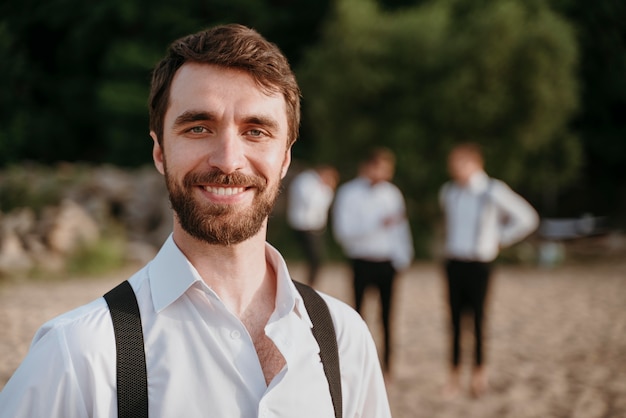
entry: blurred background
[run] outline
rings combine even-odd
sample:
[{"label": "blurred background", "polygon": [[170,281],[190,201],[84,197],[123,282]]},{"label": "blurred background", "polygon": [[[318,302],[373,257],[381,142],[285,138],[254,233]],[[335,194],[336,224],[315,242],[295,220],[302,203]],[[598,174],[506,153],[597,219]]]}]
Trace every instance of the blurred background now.
[{"label": "blurred background", "polygon": [[[24,357],[35,329],[53,316],[99,296],[135,271],[133,266],[149,261],[171,230],[171,214],[163,181],[152,165],[147,103],[151,71],[172,40],[215,24],[238,22],[255,28],[282,49],[291,62],[303,91],[301,136],[293,147],[293,163],[284,188],[298,172],[319,162],[337,166],[343,182],[355,176],[357,162],[371,146],[386,145],[398,155],[395,181],[406,197],[418,261],[399,281],[396,321],[397,375],[388,386],[394,417],[605,418],[626,415],[626,285],[626,239],[626,2],[619,0],[113,0],[90,2],[75,0],[10,0],[0,3],[0,330],[0,388]],[[483,145],[487,173],[508,183],[535,206],[542,218],[541,228],[531,238],[501,254],[493,307],[493,393],[477,403],[466,397],[451,403],[438,395],[446,373],[445,312],[437,260],[442,230],[436,193],[446,178],[447,148],[460,141],[474,141]],[[295,278],[303,277],[302,256],[286,223],[284,192],[270,220],[268,239],[285,254]],[[349,272],[331,235],[327,233],[329,263],[321,275],[320,289],[350,303]],[[365,313],[375,338],[381,340],[376,307],[370,300]],[[104,280],[51,280],[70,277],[91,278],[104,274]]]},{"label": "blurred background", "polygon": [[[107,254],[114,263],[119,240],[136,242],[134,257],[149,253],[140,243],[160,244],[169,230],[166,196],[152,164],[147,105],[150,71],[173,39],[214,24],[236,22],[252,26],[278,45],[289,58],[303,90],[303,120],[300,138],[293,148],[293,173],[319,161],[337,166],[343,182],[354,175],[357,161],[371,145],[387,145],[399,155],[395,180],[406,196],[418,259],[435,255],[440,218],[436,192],[446,179],[445,154],[451,143],[470,140],[483,145],[489,174],[507,182],[535,206],[544,219],[587,220],[582,231],[571,221],[559,239],[621,231],[626,224],[626,10],[626,4],[619,0],[576,1],[572,0],[210,0],[110,0],[93,3],[75,0],[7,1],[0,6],[0,203],[4,252],[27,250],[38,259],[22,268],[44,263],[60,265],[48,251],[53,245],[69,253],[72,242],[50,243],[60,216],[77,221],[81,216],[62,214],[73,201],[95,221],[97,231],[90,235],[86,226],[65,226],[81,236],[65,239],[101,242],[97,259],[103,264]],[[285,224],[284,202],[280,202],[270,223],[269,239],[289,256],[298,257]],[[538,258],[536,252],[518,251],[512,258]],[[35,232],[46,239],[38,244]]]}]

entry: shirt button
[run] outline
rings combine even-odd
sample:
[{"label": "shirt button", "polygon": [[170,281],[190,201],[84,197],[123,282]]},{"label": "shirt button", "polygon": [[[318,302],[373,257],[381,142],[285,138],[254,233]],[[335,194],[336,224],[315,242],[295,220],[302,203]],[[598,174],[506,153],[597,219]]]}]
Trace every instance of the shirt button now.
[{"label": "shirt button", "polygon": [[232,339],[239,339],[241,335],[241,333],[237,330],[233,330],[230,335]]}]

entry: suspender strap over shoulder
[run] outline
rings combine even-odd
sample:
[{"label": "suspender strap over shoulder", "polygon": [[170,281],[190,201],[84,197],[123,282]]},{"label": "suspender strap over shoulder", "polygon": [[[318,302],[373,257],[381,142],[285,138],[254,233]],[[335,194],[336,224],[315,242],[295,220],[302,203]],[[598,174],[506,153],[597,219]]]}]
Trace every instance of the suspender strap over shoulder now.
[{"label": "suspender strap over shoulder", "polygon": [[113,323],[116,342],[116,349],[118,413],[119,418],[148,418],[147,373],[141,319],[137,301],[133,289],[127,280],[103,295],[109,307]]},{"label": "suspender strap over shoulder", "polygon": [[[141,318],[134,291],[128,281],[124,281],[103,296],[109,307],[115,334],[117,354],[117,382],[118,414],[119,418],[148,418],[148,400],[146,363]],[[294,281],[296,287],[302,296],[306,308],[313,325],[312,332],[320,348],[320,356],[328,383],[336,418],[342,418],[342,401],[341,380],[337,341],[334,327],[330,313],[326,304],[320,295],[311,287]]]},{"label": "suspender strap over shoulder", "polygon": [[302,296],[309,316],[313,325],[312,332],[320,348],[320,356],[328,383],[336,418],[342,418],[342,400],[341,379],[337,340],[334,327],[330,313],[327,305],[319,294],[312,288],[294,280],[296,287]]}]

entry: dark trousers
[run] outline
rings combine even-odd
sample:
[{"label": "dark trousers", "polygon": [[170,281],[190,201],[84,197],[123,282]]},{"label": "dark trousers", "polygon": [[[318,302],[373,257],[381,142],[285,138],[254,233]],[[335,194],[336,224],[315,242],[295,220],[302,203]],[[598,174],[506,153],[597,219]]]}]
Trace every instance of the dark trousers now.
[{"label": "dark trousers", "polygon": [[475,340],[475,364],[480,367],[484,362],[483,329],[485,303],[491,270],[491,264],[482,262],[447,260],[445,266],[447,277],[449,303],[452,331],[452,366],[457,367],[460,363],[461,326],[462,314],[469,311],[473,316]]},{"label": "dark trousers", "polygon": [[381,305],[381,314],[384,333],[384,342],[383,365],[384,370],[388,370],[391,356],[391,336],[390,319],[392,304],[393,288],[396,272],[390,261],[377,262],[359,259],[352,259],[353,275],[353,283],[355,303],[355,308],[361,315],[363,299],[366,289],[371,286],[378,289]]},{"label": "dark trousers", "polygon": [[307,278],[307,283],[312,286],[315,282],[320,269],[323,252],[323,231],[312,231],[294,230],[298,242],[304,254],[307,264],[308,269]]}]

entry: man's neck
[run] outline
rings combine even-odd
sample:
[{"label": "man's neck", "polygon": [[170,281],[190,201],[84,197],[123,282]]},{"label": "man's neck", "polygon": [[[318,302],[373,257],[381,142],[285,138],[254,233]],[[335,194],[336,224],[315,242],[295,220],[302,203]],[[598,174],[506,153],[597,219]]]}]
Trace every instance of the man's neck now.
[{"label": "man's neck", "polygon": [[175,227],[173,237],[176,244],[196,269],[205,282],[220,298],[233,314],[243,318],[250,307],[266,303],[270,305],[267,309],[272,308],[275,300],[276,276],[274,269],[269,266],[266,260],[265,250],[265,228],[261,230],[258,234],[241,243],[229,246],[208,244],[191,236],[181,229]]}]

